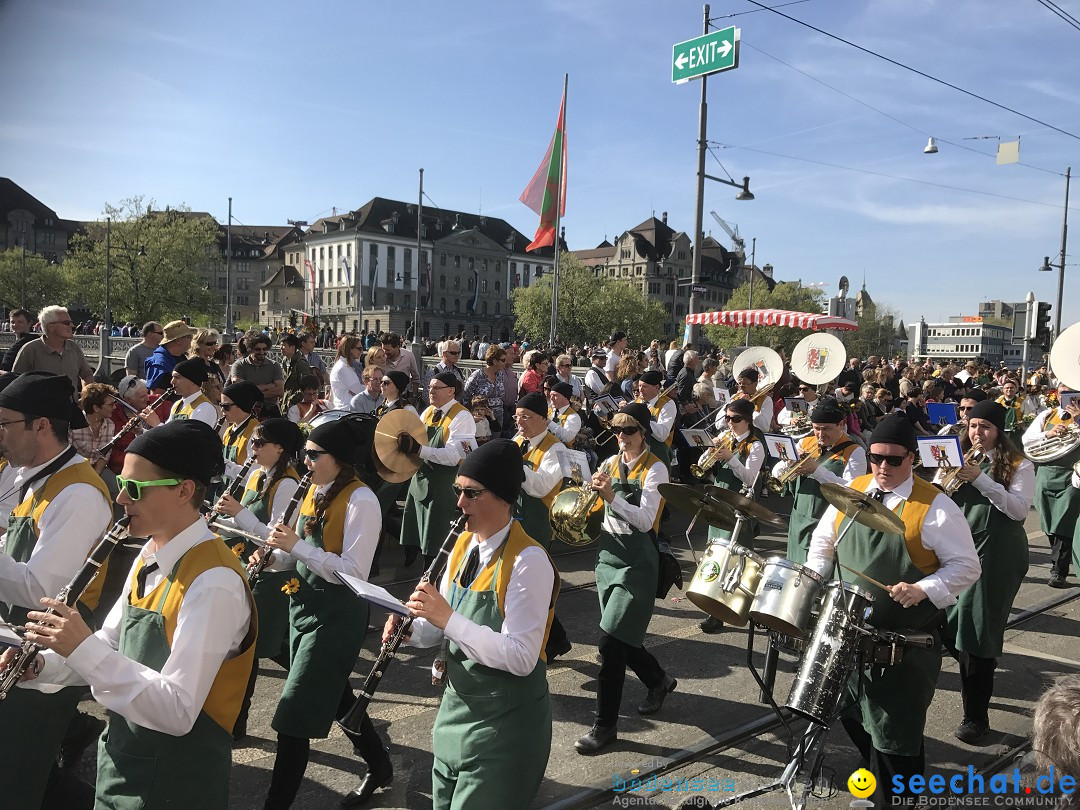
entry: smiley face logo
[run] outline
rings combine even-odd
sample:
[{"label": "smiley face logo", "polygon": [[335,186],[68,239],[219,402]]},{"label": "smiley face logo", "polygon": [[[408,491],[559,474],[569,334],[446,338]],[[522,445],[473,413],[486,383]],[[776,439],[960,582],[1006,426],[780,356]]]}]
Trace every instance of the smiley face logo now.
[{"label": "smiley face logo", "polygon": [[876,787],[876,779],[870,771],[864,768],[861,768],[851,774],[848,781],[848,786],[849,792],[857,798],[864,799],[871,795],[874,791]]}]

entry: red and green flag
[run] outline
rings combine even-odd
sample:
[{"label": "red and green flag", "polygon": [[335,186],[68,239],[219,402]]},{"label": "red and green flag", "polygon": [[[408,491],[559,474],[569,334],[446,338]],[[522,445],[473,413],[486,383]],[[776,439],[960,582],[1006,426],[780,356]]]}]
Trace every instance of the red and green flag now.
[{"label": "red and green flag", "polygon": [[543,160],[520,198],[523,203],[540,216],[540,223],[533,241],[525,250],[532,251],[545,246],[554,245],[558,219],[565,214],[566,186],[566,153],[565,120],[566,93],[564,88],[556,129]]}]

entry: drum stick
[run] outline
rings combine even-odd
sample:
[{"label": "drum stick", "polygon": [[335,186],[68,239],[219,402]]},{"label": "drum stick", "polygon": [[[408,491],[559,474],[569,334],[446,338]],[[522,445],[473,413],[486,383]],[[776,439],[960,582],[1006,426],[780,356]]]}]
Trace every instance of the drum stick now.
[{"label": "drum stick", "polygon": [[381,431],[375,430],[376,435],[383,435],[381,436],[397,439],[399,435],[395,434],[391,434]]},{"label": "drum stick", "polygon": [[841,563],[838,563],[839,566],[850,573],[863,578],[878,587],[888,592],[890,587],[860,571],[849,567]]}]

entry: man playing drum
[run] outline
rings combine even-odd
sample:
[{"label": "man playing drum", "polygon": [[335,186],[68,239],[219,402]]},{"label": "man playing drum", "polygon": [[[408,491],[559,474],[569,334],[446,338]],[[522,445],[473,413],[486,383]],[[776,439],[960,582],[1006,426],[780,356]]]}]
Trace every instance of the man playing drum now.
[{"label": "man playing drum", "polygon": [[[853,480],[851,487],[880,501],[904,521],[904,538],[855,523],[844,535],[841,554],[837,554],[838,529],[849,522],[831,505],[813,532],[807,565],[828,576],[833,570],[836,555],[846,568],[866,574],[854,577],[856,585],[869,591],[875,599],[869,625],[882,630],[914,629],[937,635],[942,610],[954,604],[958,595],[977,580],[981,569],[969,526],[960,508],[936,487],[911,474],[918,448],[914,428],[903,416],[887,416],[871,434],[868,457],[872,473]],[[940,643],[928,649],[906,648],[903,659],[895,665],[852,673],[848,680],[847,701],[854,701],[863,677],[861,697],[843,712],[844,727],[881,786],[891,784],[893,776],[909,777],[922,774],[925,767],[924,731],[927,709],[932,701],[941,664]],[[885,591],[869,579],[889,585]]]}]

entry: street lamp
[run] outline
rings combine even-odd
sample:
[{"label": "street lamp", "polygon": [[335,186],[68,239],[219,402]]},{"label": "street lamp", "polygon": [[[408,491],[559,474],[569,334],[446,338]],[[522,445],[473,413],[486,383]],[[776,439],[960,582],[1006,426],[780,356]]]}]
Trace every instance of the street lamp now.
[{"label": "street lamp", "polygon": [[[1059,273],[1055,315],[1055,324],[1053,338],[1055,342],[1061,331],[1061,314],[1063,297],[1064,277],[1066,262],[1067,236],[1067,229],[1069,202],[1071,167],[1067,167],[1065,174],[1065,201],[1061,242],[1061,246],[1058,256],[1060,262],[1057,266]],[[1050,263],[1050,257],[1046,256],[1039,272],[1049,272],[1056,268]]]},{"label": "street lamp", "polygon": [[[112,318],[110,303],[111,262],[111,217],[106,217],[106,224],[105,296],[104,305],[104,323],[99,332],[99,352],[96,379],[102,382],[108,382],[111,375],[107,368],[106,360],[111,354],[111,340]],[[136,249],[132,247],[124,248],[125,251],[136,257],[145,256],[146,252],[144,246],[140,246]]]}]

